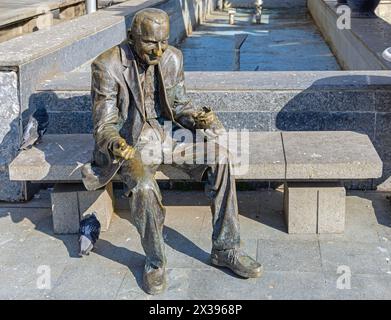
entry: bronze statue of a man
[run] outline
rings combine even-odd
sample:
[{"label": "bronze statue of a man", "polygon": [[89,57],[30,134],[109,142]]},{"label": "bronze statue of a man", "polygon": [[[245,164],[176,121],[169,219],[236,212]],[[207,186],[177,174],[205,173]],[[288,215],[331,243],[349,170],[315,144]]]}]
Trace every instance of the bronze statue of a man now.
[{"label": "bronze statue of a man", "polygon": [[[148,294],[158,294],[166,288],[166,276],[165,269],[166,261],[163,234],[163,227],[165,212],[160,191],[154,176],[160,164],[144,163],[140,153],[149,140],[146,133],[151,132],[159,139],[164,140],[163,123],[170,120],[174,131],[185,128],[194,133],[198,129],[220,129],[221,125],[216,116],[211,110],[201,110],[194,107],[186,97],[184,82],[183,59],[181,51],[168,45],[169,31],[169,17],[163,10],[148,8],[136,13],[127,39],[122,43],[108,50],[96,58],[92,65],[92,94],[95,147],[92,163],[84,166],[82,171],[84,184],[88,190],[96,190],[106,185],[118,173],[126,187],[130,203],[132,223],[137,227],[146,256],[143,278],[144,288]],[[211,206],[213,221],[211,263],[217,266],[230,268],[233,272],[245,278],[258,277],[262,274],[262,266],[240,250],[240,239],[235,180],[231,173],[229,158],[225,163],[220,161],[215,164],[172,164],[182,169],[199,181],[206,175],[206,193],[212,200]]]}]

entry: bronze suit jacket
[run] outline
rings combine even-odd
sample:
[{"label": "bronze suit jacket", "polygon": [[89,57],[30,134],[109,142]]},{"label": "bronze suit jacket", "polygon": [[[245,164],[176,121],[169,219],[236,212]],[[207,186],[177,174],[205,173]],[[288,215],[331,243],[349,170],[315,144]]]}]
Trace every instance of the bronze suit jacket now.
[{"label": "bronze suit jacket", "polygon": [[[131,45],[126,41],[108,50],[96,58],[92,64],[92,74],[91,93],[92,101],[93,133],[95,140],[95,148],[92,163],[88,163],[82,167],[83,182],[87,190],[96,190],[106,185],[120,169],[122,162],[115,159],[110,151],[113,143],[119,136],[124,137],[129,145],[134,146],[137,142],[145,122],[144,98],[140,82],[137,63],[132,51]],[[163,55],[158,65],[159,98],[162,117],[169,120],[178,126],[193,130],[195,129],[195,123],[192,115],[196,110],[186,98],[184,82],[183,59],[181,51],[170,45]]]}]

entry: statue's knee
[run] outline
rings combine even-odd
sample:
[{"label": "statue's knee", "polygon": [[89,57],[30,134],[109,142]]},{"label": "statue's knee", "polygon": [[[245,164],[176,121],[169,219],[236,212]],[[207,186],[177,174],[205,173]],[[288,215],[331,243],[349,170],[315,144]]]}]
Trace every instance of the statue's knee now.
[{"label": "statue's knee", "polygon": [[158,194],[159,192],[157,184],[152,180],[150,179],[145,179],[137,181],[136,185],[131,192],[136,193],[140,196],[144,197],[148,197],[154,194]]}]

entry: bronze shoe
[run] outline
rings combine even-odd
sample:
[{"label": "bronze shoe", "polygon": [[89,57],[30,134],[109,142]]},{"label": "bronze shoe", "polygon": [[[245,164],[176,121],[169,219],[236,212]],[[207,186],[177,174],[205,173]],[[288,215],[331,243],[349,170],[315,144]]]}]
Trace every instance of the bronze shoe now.
[{"label": "bronze shoe", "polygon": [[263,268],[261,264],[260,264],[245,253],[238,249],[218,250],[212,249],[211,258],[211,263],[216,266],[222,267],[226,267],[233,271],[236,274],[244,278],[257,278],[261,276],[263,272]]},{"label": "bronze shoe", "polygon": [[143,280],[144,290],[149,294],[154,295],[162,293],[166,288],[166,275],[165,268],[163,267],[159,268],[151,265],[145,265],[144,270],[143,276]]}]

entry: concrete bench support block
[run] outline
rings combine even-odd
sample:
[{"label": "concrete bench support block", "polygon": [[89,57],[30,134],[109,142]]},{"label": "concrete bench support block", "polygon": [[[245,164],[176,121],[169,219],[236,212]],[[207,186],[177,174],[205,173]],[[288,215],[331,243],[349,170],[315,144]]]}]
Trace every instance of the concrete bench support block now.
[{"label": "concrete bench support block", "polygon": [[345,222],[345,203],[346,191],[340,182],[286,182],[284,194],[284,208],[286,221],[288,229],[288,233],[295,234],[334,233],[343,233]]},{"label": "concrete bench support block", "polygon": [[97,218],[101,224],[101,231],[107,231],[110,225],[110,224],[114,210],[114,199],[112,183],[110,183],[103,189],[94,191],[90,191],[84,190],[78,192],[79,209],[80,215],[83,218],[87,214],[94,212],[98,213],[97,214]]},{"label": "concrete bench support block", "polygon": [[54,190],[51,195],[54,233],[61,234],[70,234],[79,232],[80,219],[84,217],[85,215],[94,211],[97,213],[97,217],[101,224],[101,231],[107,231],[109,227],[114,210],[114,200],[112,184],[108,184],[105,188],[94,191],[89,191],[85,190],[82,184],[56,184]]}]

